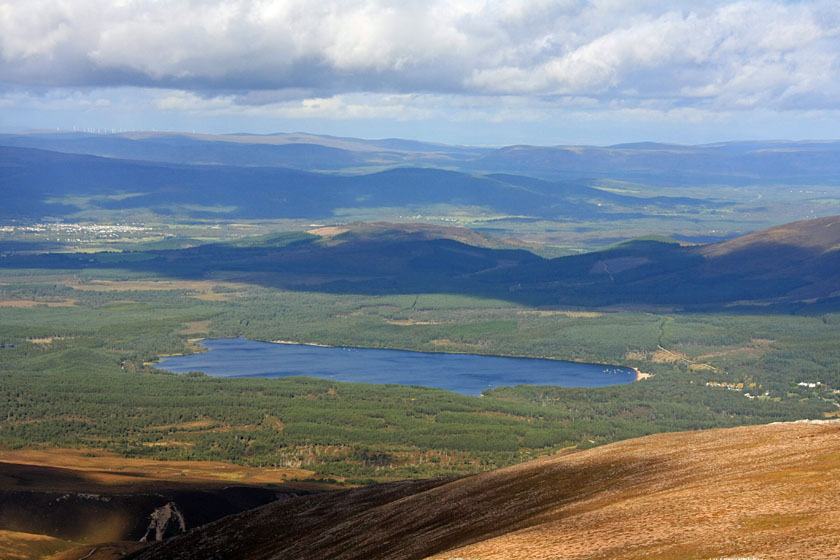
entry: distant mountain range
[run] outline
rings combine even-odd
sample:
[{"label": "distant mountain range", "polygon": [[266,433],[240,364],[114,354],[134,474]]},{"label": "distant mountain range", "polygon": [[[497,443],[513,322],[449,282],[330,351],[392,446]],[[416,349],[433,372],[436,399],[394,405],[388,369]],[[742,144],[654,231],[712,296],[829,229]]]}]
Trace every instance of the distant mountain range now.
[{"label": "distant mountain range", "polygon": [[696,185],[700,184],[737,185],[782,183],[791,184],[837,184],[840,170],[840,141],[812,142],[739,142],[692,146],[649,143],[619,145],[607,147],[551,147],[517,146],[505,147],[485,155],[469,164],[473,169],[527,174],[545,178],[608,178],[662,185]]},{"label": "distant mountain range", "polygon": [[547,260],[525,250],[505,248],[467,229],[393,224],[361,224],[304,233],[284,233],[231,243],[206,244],[184,249],[146,249],[144,259],[128,252],[123,259],[111,253],[101,257],[90,253],[26,255],[8,249],[0,260],[0,267],[27,268],[127,268],[186,278],[214,278],[308,291],[373,294],[398,293],[456,293],[487,296],[538,305],[591,306],[630,305],[662,305],[692,308],[751,305],[802,306],[807,302],[836,307],[840,302],[840,215],[794,223],[712,245],[682,246],[675,242],[648,240],[628,241],[601,251]]},{"label": "distant mountain range", "polygon": [[[239,219],[260,218],[331,218],[342,208],[425,207],[442,204],[482,209],[495,214],[560,219],[616,218],[643,215],[651,209],[680,209],[698,212],[704,208],[721,208],[727,203],[683,197],[637,197],[611,192],[574,181],[551,181],[507,174],[478,175],[435,168],[400,167],[364,174],[317,173],[284,167],[150,162],[16,147],[0,146],[0,187],[5,201],[0,207],[0,219],[39,219],[43,217],[96,217],[106,213],[147,212],[193,218]],[[243,144],[227,143],[238,150]],[[295,151],[303,145],[288,144]],[[248,150],[261,148],[249,145]]]},{"label": "distant mountain range", "polygon": [[443,166],[460,161],[471,161],[493,151],[488,148],[461,147],[399,139],[367,140],[314,135],[305,133],[262,135],[244,134],[219,135],[139,132],[114,134],[58,133],[0,134],[0,145],[33,148],[69,153],[103,156],[111,158],[171,163],[251,166],[279,166],[305,170],[334,170],[364,166],[419,165],[423,164]]},{"label": "distant mountain range", "polygon": [[[44,133],[0,136],[0,220],[33,221],[49,216],[68,220],[113,218],[151,213],[176,219],[235,220],[289,218],[330,221],[343,212],[456,208],[494,218],[575,222],[698,216],[723,215],[731,202],[682,196],[635,196],[588,179],[557,178],[588,175],[607,177],[645,176],[645,180],[742,182],[823,180],[833,183],[840,177],[840,142],[739,142],[690,147],[659,144],[636,144],[607,147],[510,147],[497,150],[446,146],[394,139],[375,141],[297,134],[216,136],[150,133],[105,135]],[[433,235],[429,229],[410,231],[404,225],[375,228],[355,226],[326,242],[311,234],[283,244],[264,240],[247,245],[217,244],[183,248],[194,243],[169,242],[145,248],[150,258],[127,266],[165,268],[169,274],[193,277],[221,273],[249,281],[290,288],[355,293],[413,293],[424,291],[479,294],[541,305],[736,305],[760,302],[785,305],[814,300],[833,301],[840,298],[840,237],[836,217],[801,222],[714,245],[693,248],[661,241],[632,241],[597,252],[551,260],[489,240],[477,242],[474,233]],[[46,255],[39,266],[107,266],[92,257]],[[24,259],[12,245],[5,244],[5,267]],[[836,202],[830,188],[822,193],[828,205],[819,207],[823,213]],[[522,167],[529,175],[510,172]]]},{"label": "distant mountain range", "polygon": [[144,132],[111,134],[57,133],[0,134],[0,146],[23,147],[120,159],[186,164],[285,167],[308,171],[370,171],[395,166],[435,167],[472,173],[502,172],[532,176],[553,180],[607,178],[668,185],[697,184],[809,183],[838,184],[840,169],[840,141],[775,141],[727,142],[695,146],[652,143],[621,144],[607,147],[583,146],[559,146],[543,147],[522,145],[497,148],[454,146],[398,139],[366,140],[299,133],[263,135],[240,134],[218,135]]}]

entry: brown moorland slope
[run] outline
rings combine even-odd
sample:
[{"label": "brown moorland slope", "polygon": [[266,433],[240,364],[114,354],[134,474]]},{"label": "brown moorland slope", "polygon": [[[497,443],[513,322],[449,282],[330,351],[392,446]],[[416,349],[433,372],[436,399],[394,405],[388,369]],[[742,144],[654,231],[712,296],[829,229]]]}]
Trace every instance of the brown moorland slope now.
[{"label": "brown moorland slope", "polygon": [[840,249],[840,215],[795,222],[769,228],[721,242],[700,247],[700,253],[708,257],[720,257],[743,251],[758,246],[766,246],[777,245],[795,247],[817,254],[821,254],[834,249]]},{"label": "brown moorland slope", "polygon": [[719,243],[698,247],[696,252],[705,257],[704,265],[695,271],[702,280],[699,286],[710,282],[720,290],[727,290],[739,285],[742,289],[739,294],[746,299],[754,299],[751,294],[766,294],[761,299],[805,300],[840,296],[840,216],[832,216],[781,225]]},{"label": "brown moorland slope", "polygon": [[769,559],[840,558],[840,423],[802,422],[695,432],[661,434],[544,459],[456,480],[398,483],[301,498],[280,504],[276,503],[218,521],[144,551],[137,558],[150,559],[246,558],[253,559],[455,559],[549,559],[644,558],[667,559],[742,557]]},{"label": "brown moorland slope", "polygon": [[72,542],[53,538],[43,535],[24,533],[4,530],[0,530],[0,558],[7,560],[24,560],[39,559],[47,557],[53,558],[55,554],[65,550],[74,548],[76,544]]},{"label": "brown moorland slope", "polygon": [[409,222],[398,223],[383,221],[376,222],[354,222],[338,226],[318,227],[308,230],[307,233],[318,235],[333,244],[354,240],[369,240],[378,238],[427,240],[448,239],[476,247],[493,248],[502,248],[504,244],[483,233],[461,226],[449,226],[425,223]]}]

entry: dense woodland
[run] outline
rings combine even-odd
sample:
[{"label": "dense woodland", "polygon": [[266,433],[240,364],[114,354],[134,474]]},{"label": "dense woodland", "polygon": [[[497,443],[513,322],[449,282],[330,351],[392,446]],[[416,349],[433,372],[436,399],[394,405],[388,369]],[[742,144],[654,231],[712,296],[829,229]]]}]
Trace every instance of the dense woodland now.
[{"label": "dense woodland", "polygon": [[[840,314],[592,312],[538,308],[499,300],[439,294],[372,295],[332,294],[285,290],[239,283],[179,280],[123,269],[45,270],[5,268],[0,273],[0,406],[0,443],[7,446],[47,445],[109,449],[128,456],[229,461],[253,465],[301,466],[321,477],[344,477],[351,482],[470,472],[499,466],[572,446],[585,447],[661,431],[700,429],[805,418],[821,418],[836,412],[840,385]],[[566,359],[633,366],[656,376],[633,384],[595,389],[523,386],[490,390],[479,398],[429,388],[349,384],[304,378],[270,379],[220,379],[197,373],[176,375],[156,369],[152,362],[160,355],[196,351],[195,337],[240,335],[259,340],[291,340],[335,345],[467,352]]]}]

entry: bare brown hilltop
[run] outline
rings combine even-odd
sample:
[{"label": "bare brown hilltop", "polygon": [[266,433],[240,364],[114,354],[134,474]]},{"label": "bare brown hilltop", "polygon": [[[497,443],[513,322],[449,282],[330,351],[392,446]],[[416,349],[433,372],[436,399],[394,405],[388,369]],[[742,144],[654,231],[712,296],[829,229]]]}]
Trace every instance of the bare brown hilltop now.
[{"label": "bare brown hilltop", "polygon": [[487,248],[499,248],[505,246],[502,242],[482,233],[463,226],[451,226],[425,223],[421,222],[396,222],[379,221],[375,222],[355,222],[333,226],[316,226],[306,232],[317,235],[333,243],[339,243],[354,240],[368,240],[377,238],[426,240],[443,239],[453,240],[471,246]]},{"label": "bare brown hilltop", "polygon": [[825,217],[795,222],[773,227],[718,243],[703,246],[699,251],[707,257],[720,257],[757,247],[774,245],[791,247],[795,247],[818,254],[840,249],[840,216]]},{"label": "bare brown hilltop", "polygon": [[611,558],[700,559],[734,557],[773,559],[840,558],[840,424],[804,422],[648,436],[584,451],[565,454],[456,480],[405,482],[304,497],[228,517],[151,548],[137,556],[143,559],[376,559],[511,559],[582,559]]},{"label": "bare brown hilltop", "polygon": [[780,288],[779,293],[787,291],[785,298],[793,300],[805,300],[809,298],[836,297],[840,292],[840,216],[833,216],[790,223],[770,228],[722,242],[701,247],[697,250],[708,260],[706,265],[699,273],[715,275],[725,278],[741,274],[740,283],[747,285],[773,285]]}]

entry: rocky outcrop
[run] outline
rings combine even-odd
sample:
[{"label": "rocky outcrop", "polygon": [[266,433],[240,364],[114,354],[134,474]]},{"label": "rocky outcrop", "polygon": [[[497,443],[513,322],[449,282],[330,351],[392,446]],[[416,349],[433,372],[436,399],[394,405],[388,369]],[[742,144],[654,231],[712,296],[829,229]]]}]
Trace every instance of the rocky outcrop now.
[{"label": "rocky outcrop", "polygon": [[161,541],[169,537],[185,533],[187,529],[184,516],[178,508],[175,502],[169,502],[164,505],[155,509],[149,516],[150,522],[146,532],[140,541],[145,542],[150,540]]}]

